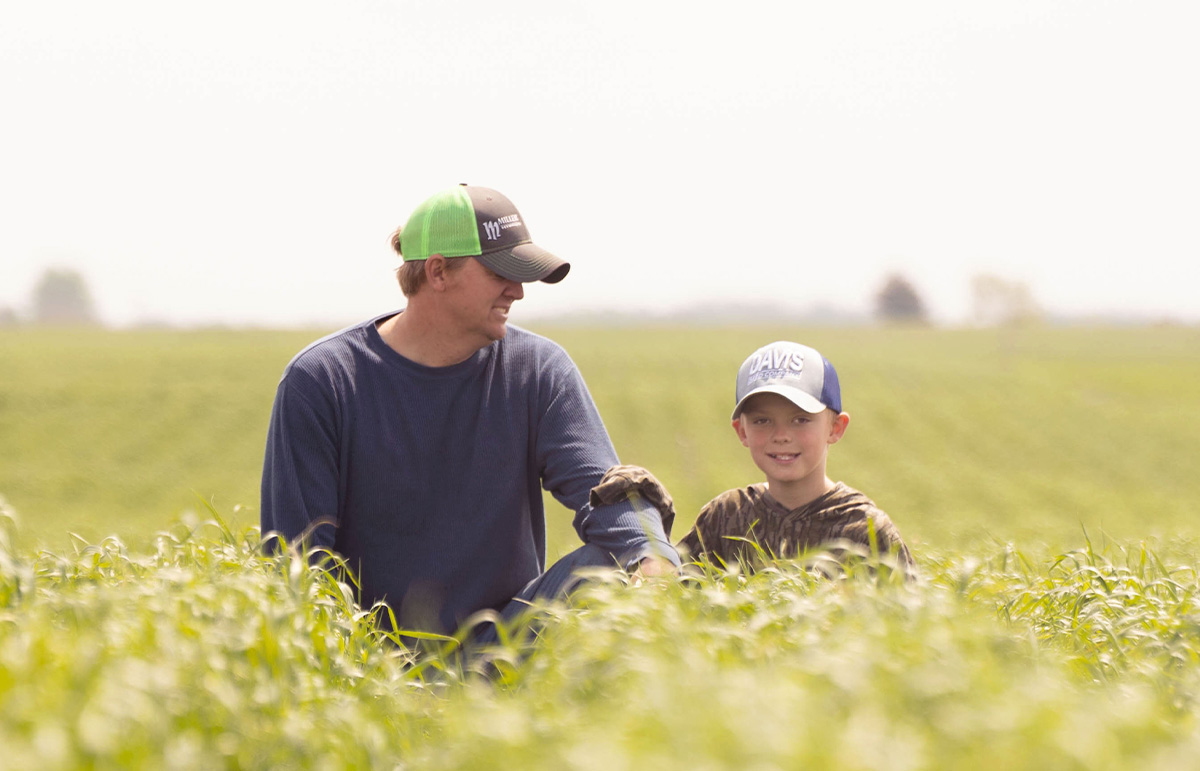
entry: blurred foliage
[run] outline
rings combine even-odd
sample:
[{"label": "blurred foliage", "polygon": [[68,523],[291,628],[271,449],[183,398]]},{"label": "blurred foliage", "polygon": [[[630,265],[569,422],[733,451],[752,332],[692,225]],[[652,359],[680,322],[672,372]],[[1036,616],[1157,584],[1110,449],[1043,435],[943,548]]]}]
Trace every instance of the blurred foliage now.
[{"label": "blurred foliage", "polygon": [[978,274],[971,278],[971,293],[972,315],[976,322],[982,325],[1008,325],[1037,323],[1045,314],[1035,299],[1027,283],[1008,279],[988,274]]},{"label": "blurred foliage", "polygon": [[895,274],[889,276],[875,297],[875,318],[888,322],[923,323],[927,321],[928,315],[924,302],[913,284],[901,275]]},{"label": "blurred foliage", "polygon": [[994,542],[968,551],[925,550],[919,581],[907,582],[881,564],[858,562],[836,579],[820,578],[798,561],[770,562],[758,573],[696,565],[688,577],[631,582],[621,574],[600,574],[567,604],[544,605],[531,611],[532,626],[505,627],[500,645],[463,655],[459,637],[407,651],[376,627],[377,609],[360,609],[349,599],[353,589],[296,555],[262,556],[256,528],[234,530],[219,520],[164,531],[141,553],[112,538],[57,554],[16,551],[0,542],[0,737],[4,766],[18,768],[430,768],[629,769],[633,768],[1058,769],[1171,769],[1190,766],[1200,748],[1194,717],[1200,686],[1199,564],[1171,550],[1105,542],[1059,553]]},{"label": "blurred foliage", "polygon": [[98,320],[92,296],[85,279],[78,271],[64,268],[51,268],[43,272],[33,290],[32,297],[33,319],[35,323],[47,325],[95,325]]}]

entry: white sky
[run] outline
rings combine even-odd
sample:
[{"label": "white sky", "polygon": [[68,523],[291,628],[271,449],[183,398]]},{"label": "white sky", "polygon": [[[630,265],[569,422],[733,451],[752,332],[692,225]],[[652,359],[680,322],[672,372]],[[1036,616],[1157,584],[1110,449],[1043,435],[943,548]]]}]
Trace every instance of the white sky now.
[{"label": "white sky", "polygon": [[497,188],[518,204],[536,241],[574,263],[562,285],[530,287],[513,321],[575,309],[659,312],[700,303],[736,301],[865,311],[889,271],[909,277],[941,321],[967,319],[970,276],[981,272],[1027,283],[1042,306],[1061,313],[1117,312],[1200,321],[1200,3],[1088,0],[765,2],[712,3],[430,0],[270,1],[30,0],[0,5],[0,304],[25,312],[36,277],[49,265],[76,268],[88,279],[103,319],[117,325],[160,319],[177,323],[342,324],[402,305],[387,237],[427,195],[462,181]]}]

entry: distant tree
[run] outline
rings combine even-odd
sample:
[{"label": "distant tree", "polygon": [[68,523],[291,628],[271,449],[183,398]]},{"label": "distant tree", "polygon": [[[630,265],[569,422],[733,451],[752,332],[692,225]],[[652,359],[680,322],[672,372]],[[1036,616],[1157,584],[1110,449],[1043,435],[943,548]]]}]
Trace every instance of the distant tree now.
[{"label": "distant tree", "polygon": [[875,316],[883,321],[896,322],[923,323],[928,319],[925,306],[914,286],[900,275],[892,274],[875,297]]},{"label": "distant tree", "polygon": [[33,319],[35,323],[57,325],[90,325],[98,323],[93,301],[85,280],[81,274],[76,271],[68,269],[47,269],[42,275],[33,291]]},{"label": "distant tree", "polygon": [[973,311],[977,323],[985,325],[1011,325],[1035,322],[1042,317],[1042,311],[1026,283],[1014,281],[1010,281],[991,275],[980,274],[973,277],[971,283]]},{"label": "distant tree", "polygon": [[16,327],[19,323],[19,319],[15,311],[10,308],[4,307],[0,309],[0,328]]}]

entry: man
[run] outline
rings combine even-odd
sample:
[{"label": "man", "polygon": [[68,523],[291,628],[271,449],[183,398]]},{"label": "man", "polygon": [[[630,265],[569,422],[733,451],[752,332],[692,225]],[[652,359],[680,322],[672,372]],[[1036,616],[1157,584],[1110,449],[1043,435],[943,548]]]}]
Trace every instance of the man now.
[{"label": "man", "polygon": [[[656,574],[679,564],[656,509],[625,498],[608,504],[588,494],[619,461],[577,367],[556,343],[506,323],[512,303],[523,297],[523,281],[559,282],[570,264],[533,244],[521,215],[508,199],[492,189],[462,185],[428,198],[393,236],[393,246],[405,260],[397,274],[408,303],[403,311],[366,321],[311,344],[289,363],[276,392],[264,461],[261,520],[264,537],[333,550],[345,557],[360,582],[363,605],[386,600],[405,629],[451,632],[476,611],[490,608],[511,614],[530,598],[554,596],[570,588],[579,567],[616,566]],[[545,572],[546,533],[541,487],[576,512],[574,526],[585,544]]]}]

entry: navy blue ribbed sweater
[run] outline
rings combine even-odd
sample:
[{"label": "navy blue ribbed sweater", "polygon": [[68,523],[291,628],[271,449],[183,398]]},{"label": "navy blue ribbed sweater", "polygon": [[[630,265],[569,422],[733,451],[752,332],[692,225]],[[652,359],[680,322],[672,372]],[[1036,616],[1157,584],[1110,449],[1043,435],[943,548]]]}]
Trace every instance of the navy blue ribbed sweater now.
[{"label": "navy blue ribbed sweater", "polygon": [[619,460],[581,376],[564,350],[548,339],[510,325],[506,335],[455,366],[432,368],[405,359],[385,344],[375,327],[384,315],[311,343],[289,363],[277,388],[268,435],[262,483],[261,520],[264,535],[275,531],[292,543],[304,535],[308,545],[327,547],[343,555],[360,579],[364,606],[385,599],[406,628],[452,630],[476,609],[501,607],[545,568],[546,536],[541,486],[576,514],[575,525],[583,541],[600,545],[626,565],[652,552],[675,557],[657,517],[638,516],[626,503],[593,509],[587,504],[589,489]]}]

